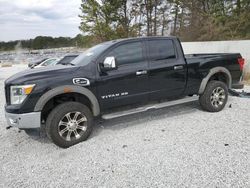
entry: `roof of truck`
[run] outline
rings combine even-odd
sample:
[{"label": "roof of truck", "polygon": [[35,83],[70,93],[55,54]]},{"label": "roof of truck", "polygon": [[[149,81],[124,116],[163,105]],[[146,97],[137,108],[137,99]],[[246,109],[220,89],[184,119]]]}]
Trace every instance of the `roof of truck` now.
[{"label": "roof of truck", "polygon": [[117,39],[105,42],[104,43],[108,44],[113,43],[113,44],[124,41],[142,40],[153,39],[175,39],[178,37],[170,36],[144,36],[142,37],[137,37],[125,38]]}]

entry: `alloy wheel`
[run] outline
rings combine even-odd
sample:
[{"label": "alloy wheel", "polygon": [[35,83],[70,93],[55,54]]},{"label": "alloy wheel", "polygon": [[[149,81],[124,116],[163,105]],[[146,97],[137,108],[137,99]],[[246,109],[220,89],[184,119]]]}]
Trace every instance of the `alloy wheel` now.
[{"label": "alloy wheel", "polygon": [[87,119],[85,115],[80,112],[70,112],[66,114],[65,114],[58,124],[58,132],[59,134],[64,140],[69,141],[76,140],[80,138],[82,138],[81,137],[87,129]]},{"label": "alloy wheel", "polygon": [[225,101],[226,96],[225,91],[222,87],[216,87],[212,92],[210,99],[212,105],[217,108],[223,105]]}]

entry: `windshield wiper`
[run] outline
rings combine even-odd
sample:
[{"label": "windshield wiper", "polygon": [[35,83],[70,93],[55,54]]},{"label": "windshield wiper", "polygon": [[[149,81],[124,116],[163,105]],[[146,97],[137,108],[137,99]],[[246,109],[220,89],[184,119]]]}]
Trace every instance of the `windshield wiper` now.
[{"label": "windshield wiper", "polygon": [[72,63],[67,63],[72,66],[76,66],[76,65]]},{"label": "windshield wiper", "polygon": [[61,63],[61,65],[67,65],[76,66],[76,65],[70,62],[68,63]]}]

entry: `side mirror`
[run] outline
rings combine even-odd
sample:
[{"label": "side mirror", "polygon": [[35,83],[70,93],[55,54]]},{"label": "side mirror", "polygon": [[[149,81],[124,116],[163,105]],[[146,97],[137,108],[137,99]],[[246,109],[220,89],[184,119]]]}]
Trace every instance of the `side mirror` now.
[{"label": "side mirror", "polygon": [[103,63],[103,68],[106,70],[111,70],[116,68],[116,64],[115,57],[111,56],[112,57],[106,57]]}]

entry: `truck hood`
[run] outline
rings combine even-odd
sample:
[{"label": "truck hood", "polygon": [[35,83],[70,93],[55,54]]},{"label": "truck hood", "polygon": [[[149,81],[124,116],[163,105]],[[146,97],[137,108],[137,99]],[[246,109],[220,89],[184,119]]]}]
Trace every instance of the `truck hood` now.
[{"label": "truck hood", "polygon": [[64,75],[65,76],[69,74],[73,74],[71,73],[75,71],[80,67],[72,66],[56,65],[58,66],[50,66],[42,68],[34,69],[30,69],[23,71],[20,72],[12,76],[5,81],[6,86],[7,85],[22,84],[26,84],[33,83],[37,81],[42,80],[56,78],[56,77]]}]

